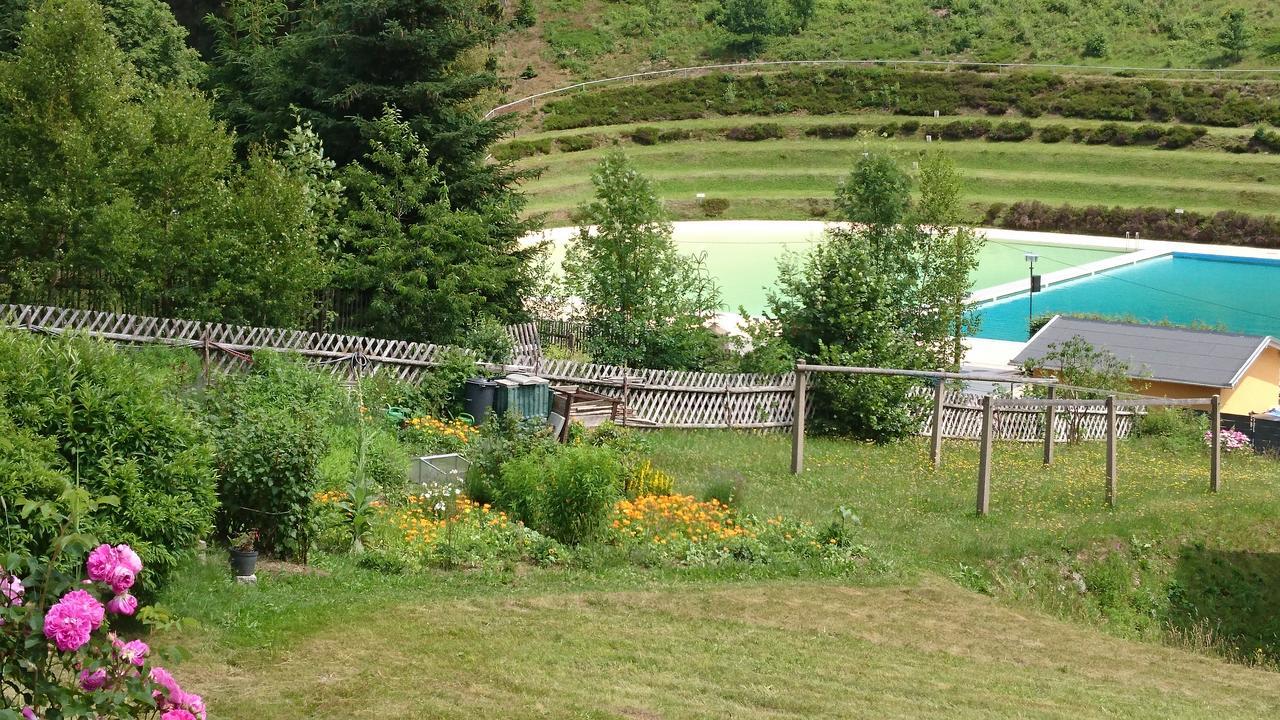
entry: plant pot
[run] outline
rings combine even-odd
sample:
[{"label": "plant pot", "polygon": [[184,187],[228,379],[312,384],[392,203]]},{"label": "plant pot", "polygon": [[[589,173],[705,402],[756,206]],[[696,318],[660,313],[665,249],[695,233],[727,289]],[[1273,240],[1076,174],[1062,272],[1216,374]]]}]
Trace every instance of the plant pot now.
[{"label": "plant pot", "polygon": [[230,552],[230,561],[234,574],[238,577],[246,577],[254,575],[255,571],[256,562],[258,555],[258,551],[244,551],[232,549]]}]

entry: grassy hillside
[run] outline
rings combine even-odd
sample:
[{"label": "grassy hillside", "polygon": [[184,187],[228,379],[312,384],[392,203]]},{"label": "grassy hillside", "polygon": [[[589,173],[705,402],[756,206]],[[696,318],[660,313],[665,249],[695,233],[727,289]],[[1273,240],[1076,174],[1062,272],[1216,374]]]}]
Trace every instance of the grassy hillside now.
[{"label": "grassy hillside", "polygon": [[[816,14],[805,31],[793,36],[771,38],[755,56],[761,59],[946,59],[997,62],[1071,63],[1152,67],[1262,67],[1276,64],[1280,56],[1280,16],[1274,4],[1258,0],[1162,0],[1156,3],[1127,0],[902,0],[889,3],[852,0],[817,0]],[[498,49],[504,71],[513,78],[529,66],[538,76],[514,81],[513,98],[579,79],[742,59],[749,54],[712,21],[719,0],[647,0],[638,3],[619,0],[535,0],[539,21]],[[1240,63],[1229,63],[1216,43],[1226,8],[1245,8],[1254,40]],[[1102,52],[1087,56],[1086,46]]]},{"label": "grassy hillside", "polygon": [[[971,511],[976,450],[973,443],[947,443],[944,469],[930,470],[922,441],[886,446],[813,439],[803,477],[787,474],[787,436],[723,432],[662,432],[652,435],[657,464],[677,474],[678,490],[695,493],[724,482],[737,484],[742,512],[830,521],[843,504],[862,517],[852,536],[865,550],[863,564],[820,572],[747,562],[647,570],[600,547],[570,559],[561,568],[391,575],[358,568],[345,559],[324,559],[308,573],[261,574],[258,586],[237,585],[226,578],[222,560],[192,567],[162,600],[166,608],[201,625],[157,638],[202,648],[197,657],[178,666],[185,685],[200,691],[224,718],[380,717],[655,718],[739,717],[988,718],[1267,718],[1280,706],[1276,672],[1280,533],[1273,507],[1279,487],[1273,461],[1256,456],[1226,456],[1221,494],[1206,493],[1207,456],[1199,444],[1145,439],[1121,444],[1119,507],[1104,504],[1100,445],[1061,446],[1057,465],[1045,471],[1034,447],[1009,442],[997,445],[991,516],[979,520]],[[1246,664],[1227,663],[1213,654],[1236,656]]]},{"label": "grassy hillside", "polygon": [[[569,152],[559,140],[566,132],[521,136],[523,143],[547,139],[548,155],[539,154],[520,160],[522,167],[543,169],[539,176],[524,183],[532,212],[549,212],[552,225],[565,222],[571,210],[590,196],[590,170],[615,141],[631,155],[639,169],[654,179],[657,190],[679,218],[706,218],[707,208],[693,200],[696,193],[729,201],[716,215],[727,218],[802,219],[824,216],[837,183],[847,175],[859,154],[868,148],[889,150],[907,162],[926,149],[946,148],[967,180],[964,199],[972,205],[975,221],[989,203],[1036,200],[1054,204],[1175,207],[1210,212],[1226,209],[1271,214],[1280,206],[1280,159],[1273,155],[1228,153],[1212,147],[1247,136],[1247,130],[1213,129],[1199,143],[1207,149],[1162,150],[1151,147],[1115,147],[1066,141],[1048,144],[1032,139],[1015,143],[971,140],[928,143],[922,131],[908,138],[884,138],[871,132],[863,137],[822,139],[804,135],[809,127],[847,122],[870,124],[903,120],[899,116],[849,116],[706,119],[642,124],[666,131],[686,131],[690,138],[646,146],[630,139],[637,124],[590,129],[594,148]],[[764,121],[780,124],[788,137],[754,142],[725,140],[724,130]],[[1037,118],[1029,121],[1036,129],[1054,121]],[[569,136],[583,137],[583,130]]]}]

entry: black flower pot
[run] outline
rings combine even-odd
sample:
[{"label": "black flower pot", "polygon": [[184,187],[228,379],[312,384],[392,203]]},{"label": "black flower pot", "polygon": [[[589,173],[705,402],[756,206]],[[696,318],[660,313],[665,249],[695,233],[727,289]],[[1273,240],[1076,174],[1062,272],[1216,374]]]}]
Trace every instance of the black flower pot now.
[{"label": "black flower pot", "polygon": [[258,551],[244,551],[232,549],[230,552],[230,561],[234,574],[238,577],[246,577],[254,575],[256,563],[258,555]]}]

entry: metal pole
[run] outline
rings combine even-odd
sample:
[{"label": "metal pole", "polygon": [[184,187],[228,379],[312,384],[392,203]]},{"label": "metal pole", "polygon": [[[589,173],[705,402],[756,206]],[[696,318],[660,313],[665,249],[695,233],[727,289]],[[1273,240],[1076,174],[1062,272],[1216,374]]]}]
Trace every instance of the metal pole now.
[{"label": "metal pole", "polygon": [[1210,489],[1214,493],[1218,492],[1220,485],[1221,428],[1220,396],[1214,395],[1211,399],[1210,408],[1212,437],[1211,442]]},{"label": "metal pole", "polygon": [[1106,464],[1107,472],[1106,501],[1109,506],[1114,507],[1116,500],[1117,462],[1116,448],[1117,442],[1117,418],[1115,400],[1115,395],[1109,395],[1106,400],[1107,426],[1107,453]]},{"label": "metal pole", "polygon": [[945,385],[942,379],[938,379],[935,386],[931,443],[931,463],[934,468],[940,467],[942,451],[942,426],[944,409]]},{"label": "metal pole", "polygon": [[807,377],[805,369],[805,362],[802,358],[796,362],[793,408],[794,412],[793,427],[791,471],[793,475],[800,474],[803,470],[804,437],[806,408],[806,393]]},{"label": "metal pole", "polygon": [[[1045,408],[1046,412],[1045,419],[1045,429],[1044,452],[1043,463],[1047,466],[1052,465],[1054,454],[1054,445],[1056,438],[1056,408],[1050,405]],[[1054,386],[1048,386],[1048,399],[1053,400],[1056,394]]]},{"label": "metal pole", "polygon": [[976,510],[979,516],[984,516],[988,514],[989,507],[993,422],[993,398],[989,395],[985,395],[982,401],[983,422],[980,445],[980,455]]}]

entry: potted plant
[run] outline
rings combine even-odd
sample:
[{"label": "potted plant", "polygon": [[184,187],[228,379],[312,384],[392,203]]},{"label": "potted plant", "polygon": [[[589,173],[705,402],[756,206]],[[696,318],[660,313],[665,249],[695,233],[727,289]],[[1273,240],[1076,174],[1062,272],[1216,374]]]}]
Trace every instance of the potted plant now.
[{"label": "potted plant", "polygon": [[259,537],[259,532],[255,527],[238,532],[230,538],[230,561],[234,574],[238,577],[248,577],[254,575],[258,553],[255,547],[255,543]]}]

